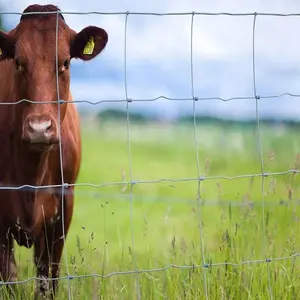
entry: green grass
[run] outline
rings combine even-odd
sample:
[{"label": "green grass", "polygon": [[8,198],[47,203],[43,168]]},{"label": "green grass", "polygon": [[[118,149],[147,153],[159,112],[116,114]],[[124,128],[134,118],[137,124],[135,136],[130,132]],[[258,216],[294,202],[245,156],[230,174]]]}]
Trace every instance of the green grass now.
[{"label": "green grass", "polygon": [[[300,193],[299,175],[291,174],[264,177],[264,190],[262,196],[262,177],[243,177],[230,180],[219,177],[261,173],[261,163],[256,128],[241,131],[224,128],[202,128],[200,124],[197,129],[200,176],[218,177],[202,180],[200,186],[201,206],[197,205],[198,182],[192,180],[178,181],[182,178],[197,178],[197,170],[193,127],[184,127],[161,125],[131,126],[131,153],[132,179],[149,182],[134,184],[132,192],[132,202],[130,202],[130,185],[123,184],[98,187],[78,187],[74,214],[66,245],[69,273],[73,275],[105,274],[135,270],[135,260],[139,270],[157,269],[173,264],[192,268],[172,268],[159,272],[146,272],[138,274],[138,281],[141,289],[142,299],[205,299],[204,286],[210,299],[269,299],[269,290],[275,299],[300,299],[299,274],[299,259],[274,260],[269,263],[247,263],[235,266],[222,264],[226,262],[238,264],[244,261],[263,260],[266,256],[272,258],[287,257],[300,251],[299,228],[300,207],[298,201]],[[106,124],[102,129],[93,124],[91,129],[87,124],[83,128],[83,162],[78,182],[101,184],[108,182],[130,181],[130,171],[126,124]],[[277,133],[273,128],[261,127],[264,172],[279,172],[299,167],[300,137],[296,130],[288,130]],[[72,279],[70,283],[73,299],[137,299],[137,277],[133,274],[117,274],[104,279],[98,278]],[[17,248],[16,252],[21,280],[35,275],[31,250]],[[58,299],[68,299],[67,280],[61,280]],[[22,284],[20,290],[29,297],[33,293],[34,282]],[[61,276],[65,275],[66,263],[63,258]],[[208,268],[192,267],[203,264],[203,256]],[[154,182],[163,178],[175,179],[170,181]],[[134,246],[132,242],[132,229],[134,233]],[[202,238],[199,229],[200,223],[202,228]],[[265,204],[263,215],[262,199]]]}]

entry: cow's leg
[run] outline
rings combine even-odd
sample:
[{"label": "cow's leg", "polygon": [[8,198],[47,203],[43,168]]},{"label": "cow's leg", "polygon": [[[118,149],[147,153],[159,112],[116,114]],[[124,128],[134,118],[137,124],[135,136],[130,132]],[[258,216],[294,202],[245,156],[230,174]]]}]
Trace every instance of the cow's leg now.
[{"label": "cow's leg", "polygon": [[[14,248],[14,243],[12,234],[11,234],[9,229],[6,229],[2,227],[1,229],[0,238],[0,280],[6,282],[15,282],[17,279],[17,269],[15,260],[13,246]],[[7,285],[8,291],[11,295],[16,287],[16,285],[15,284],[11,285]]]},{"label": "cow's leg", "polygon": [[[39,280],[39,284],[37,292],[42,295],[46,295],[47,291],[51,292],[52,299],[56,293],[58,282],[59,281],[54,279],[59,278],[60,270],[60,263],[64,245],[64,236],[63,234],[67,235],[70,225],[72,217],[73,211],[73,203],[74,195],[66,195],[64,198],[65,201],[64,206],[64,218],[62,215],[62,209],[60,208],[55,219],[52,224],[47,224],[43,232],[43,236],[36,240],[35,245],[35,260],[37,267],[37,276],[41,279],[45,280]],[[51,277],[53,280],[47,280],[49,275],[50,268],[51,266]],[[64,224],[64,230],[62,229]]]},{"label": "cow's leg", "polygon": [[[73,186],[68,189],[68,194],[64,196],[64,217],[62,217],[62,211],[60,208],[58,216],[53,227],[53,240],[51,264],[51,277],[54,279],[59,277],[60,273],[60,264],[65,240],[71,223],[73,211],[74,200],[74,196],[73,194],[74,190]],[[52,290],[54,295],[57,289],[58,280],[52,280]],[[63,228],[64,225],[64,230]]]},{"label": "cow's leg", "polygon": [[37,285],[35,293],[35,298],[38,299],[40,295],[42,297],[46,296],[49,291],[50,284],[49,279],[49,249],[47,241],[45,234],[45,230],[43,230],[39,237],[35,240],[34,245],[34,260],[37,270]]}]

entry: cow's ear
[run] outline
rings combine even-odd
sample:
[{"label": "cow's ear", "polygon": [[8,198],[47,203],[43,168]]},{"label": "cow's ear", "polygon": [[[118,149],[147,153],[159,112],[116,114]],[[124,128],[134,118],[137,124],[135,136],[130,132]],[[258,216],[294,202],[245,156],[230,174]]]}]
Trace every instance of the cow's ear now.
[{"label": "cow's ear", "polygon": [[14,58],[15,50],[14,42],[12,36],[0,30],[0,61],[6,59]]},{"label": "cow's ear", "polygon": [[92,26],[88,26],[78,33],[74,33],[71,39],[71,48],[70,50],[71,58],[78,58],[84,60],[90,60],[97,56],[105,47],[108,41],[108,36],[107,32],[103,29],[98,27]]}]

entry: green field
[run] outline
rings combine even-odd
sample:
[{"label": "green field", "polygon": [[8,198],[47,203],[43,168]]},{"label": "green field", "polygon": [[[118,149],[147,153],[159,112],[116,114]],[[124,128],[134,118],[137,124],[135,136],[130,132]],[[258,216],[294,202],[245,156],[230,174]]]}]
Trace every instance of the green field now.
[{"label": "green field", "polygon": [[[197,169],[193,127],[158,124],[130,126],[131,170],[129,162],[126,123],[108,123],[101,127],[94,124],[83,126],[83,159],[79,182],[98,184],[119,182],[119,185],[106,185],[99,187],[78,187],[77,192],[74,217],[67,241],[66,253],[69,273],[76,276],[89,274],[112,275],[106,278],[96,277],[70,280],[72,299],[137,299],[138,285],[143,299],[206,299],[205,290],[209,299],[269,299],[270,291],[274,299],[300,299],[299,270],[299,258],[277,260],[299,252],[300,240],[300,208],[299,204],[300,194],[299,175],[292,173],[265,176],[262,195],[262,177],[241,177],[234,179],[220,178],[225,175],[231,177],[261,173],[261,162],[256,127],[242,130],[229,128],[204,127],[199,124],[197,130],[199,166],[200,176],[209,176],[200,183],[201,204],[197,202],[198,183],[197,179]],[[263,152],[264,172],[279,172],[300,167],[300,138],[299,131],[292,129],[260,127]],[[16,256],[20,270],[19,281],[35,275],[31,250],[17,250]],[[191,267],[187,268],[171,268],[157,272],[142,272],[137,276],[133,274],[114,274],[135,270],[136,266],[140,270],[160,269],[171,264]],[[68,299],[68,289],[67,280],[61,280],[58,299]],[[25,292],[29,299],[33,292],[34,281],[20,285],[20,291]],[[264,260],[265,257],[278,259],[268,262],[239,264],[246,261]],[[131,180],[130,173],[133,179],[139,182],[132,187],[132,198],[130,198],[131,186],[125,183]],[[63,258],[61,275],[65,276],[67,262]],[[207,268],[200,268],[203,263],[208,264]],[[237,265],[224,265],[226,261]]]}]

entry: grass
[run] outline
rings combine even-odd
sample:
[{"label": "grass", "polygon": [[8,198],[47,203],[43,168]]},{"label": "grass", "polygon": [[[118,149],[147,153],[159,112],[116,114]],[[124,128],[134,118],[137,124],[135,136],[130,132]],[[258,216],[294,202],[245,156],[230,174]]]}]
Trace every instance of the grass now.
[{"label": "grass", "polygon": [[[199,167],[200,175],[210,177],[200,182],[201,205],[197,205],[198,182],[194,180],[178,180],[184,178],[197,178],[197,170],[193,127],[158,125],[131,125],[130,132],[131,171],[129,162],[126,124],[116,123],[97,128],[95,124],[83,126],[83,162],[78,182],[101,184],[108,182],[130,181],[130,174],[132,170],[132,179],[149,182],[134,184],[130,199],[130,185],[123,184],[98,187],[78,187],[74,214],[66,245],[69,273],[73,275],[102,274],[114,274],[106,279],[98,277],[70,280],[72,299],[137,299],[138,281],[143,299],[205,299],[205,288],[209,299],[269,299],[269,292],[276,299],[299,299],[299,258],[272,260],[268,262],[239,264],[248,261],[287,257],[299,252],[300,185],[298,175],[293,173],[265,176],[262,188],[262,177],[240,177],[230,180],[219,177],[261,173],[261,163],[256,128],[241,131],[237,129],[198,126]],[[279,172],[300,167],[300,141],[297,130],[279,131],[266,127],[261,127],[264,172]],[[16,253],[21,280],[35,275],[31,250],[17,248]],[[158,272],[145,272],[138,274],[115,274],[136,269],[148,270],[166,267],[171,264],[190,268],[171,268]],[[67,280],[61,280],[58,299],[68,299]],[[20,286],[19,291],[30,297],[35,284],[31,281]],[[61,276],[66,274],[66,263],[63,258]],[[164,177],[174,180],[156,182]],[[207,263],[207,268],[196,267]],[[202,237],[198,228],[202,227]]]}]

